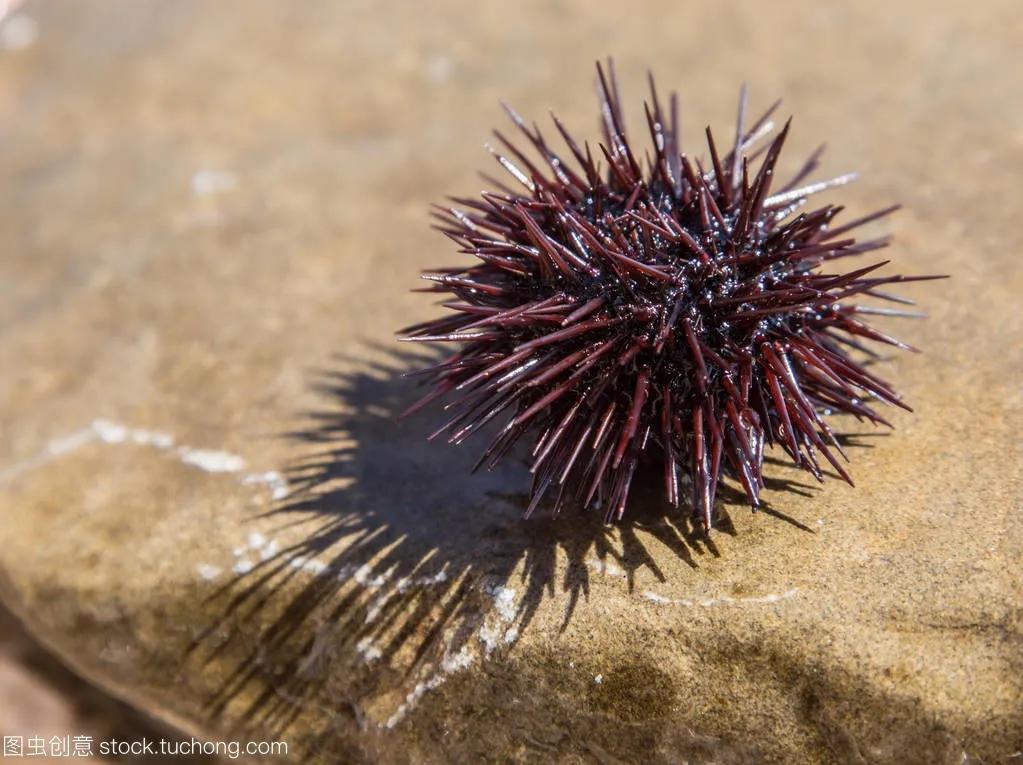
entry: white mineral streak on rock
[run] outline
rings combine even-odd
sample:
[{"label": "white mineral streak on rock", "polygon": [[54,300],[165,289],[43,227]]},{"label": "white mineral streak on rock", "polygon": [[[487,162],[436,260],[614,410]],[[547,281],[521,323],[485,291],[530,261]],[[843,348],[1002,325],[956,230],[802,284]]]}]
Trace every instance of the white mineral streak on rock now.
[{"label": "white mineral streak on rock", "polygon": [[227,472],[237,472],[243,470],[246,464],[243,458],[229,452],[217,450],[195,449],[180,446],[177,452],[182,462],[212,473]]},{"label": "white mineral streak on rock", "polygon": [[671,599],[662,596],[650,591],[643,592],[643,596],[647,599],[656,603],[663,604],[669,604],[673,602]]},{"label": "white mineral streak on rock", "polygon": [[492,584],[487,586],[487,593],[492,597],[497,613],[504,621],[509,622],[515,618],[516,612],[515,599],[515,590],[501,585]]},{"label": "white mineral streak on rock", "polygon": [[263,485],[270,489],[272,500],[280,500],[285,498],[289,493],[289,487],[287,481],[281,473],[277,471],[272,470],[259,473],[251,473],[246,475],[242,480],[243,485]]},{"label": "white mineral streak on rock", "polygon": [[327,571],[329,568],[328,564],[316,559],[310,559],[304,561],[301,568],[307,572],[319,575]]},{"label": "white mineral streak on rock", "polygon": [[[0,470],[0,485],[24,473],[44,466],[93,443],[116,445],[125,444],[148,448],[176,457],[182,464],[211,473],[239,474],[247,466],[243,457],[228,451],[177,445],[174,436],[162,431],[134,427],[98,417],[88,426],[51,440],[39,454]],[[247,547],[237,547],[232,551],[236,561],[232,569],[238,576],[250,572],[255,565],[245,556],[248,551],[258,552],[261,561],[270,560],[279,552],[279,544],[256,532],[249,536]],[[280,500],[289,494],[288,482],[279,471],[266,471],[241,475],[239,482],[243,486],[258,485],[268,489],[273,500]],[[203,564],[197,568],[197,574],[207,581],[219,576],[221,569],[210,564]],[[317,561],[303,559],[298,567],[317,575],[324,572],[328,566]]]},{"label": "white mineral streak on rock", "polygon": [[484,591],[493,600],[494,608],[488,613],[484,615],[481,627],[477,630],[476,637],[483,646],[485,656],[489,657],[496,648],[503,644],[512,644],[518,636],[518,628],[512,625],[517,615],[517,607],[515,601],[516,591],[499,583],[492,582],[484,585]]},{"label": "white mineral streak on rock", "polygon": [[353,576],[357,583],[369,589],[377,589],[383,586],[390,578],[390,573],[386,572],[380,575],[372,576],[373,570],[370,565],[366,564],[356,570]]},{"label": "white mineral streak on rock", "polygon": [[42,452],[32,457],[10,465],[0,471],[0,485],[24,473],[45,465],[57,458],[75,451],[87,444],[97,440],[97,431],[91,426],[73,432],[50,441]]},{"label": "white mineral streak on rock", "polygon": [[[272,499],[279,500],[287,496],[289,489],[286,479],[277,471],[243,473],[247,464],[241,456],[227,451],[179,445],[173,436],[165,432],[133,427],[105,419],[96,419],[89,426],[50,441],[41,453],[32,458],[15,464],[0,472],[0,483],[47,464],[92,443],[134,445],[153,449],[177,458],[182,464],[208,472],[240,474],[237,480],[244,486],[262,486],[269,490]],[[318,577],[329,573],[341,581],[352,580],[369,591],[389,588],[372,603],[367,613],[367,622],[374,620],[389,598],[413,587],[429,587],[444,584],[450,577],[443,568],[433,574],[401,578],[391,583],[392,571],[376,574],[371,565],[334,567],[314,558],[297,555],[288,559],[288,565]],[[475,634],[487,655],[502,644],[511,644],[517,639],[515,590],[500,583],[490,583],[483,588],[494,604]],[[478,655],[469,643],[455,652],[447,651],[432,675],[417,684],[385,724],[388,729],[398,724],[427,692],[439,686],[453,673],[463,671],[474,663]],[[253,554],[265,562],[278,554],[280,546],[277,540],[267,539],[261,532],[251,532],[244,543],[233,548],[234,563],[231,569],[236,575],[244,575],[254,570]],[[357,644],[356,648],[368,663],[381,657],[381,650],[367,638]],[[224,570],[214,564],[204,563],[196,567],[196,574],[204,580],[211,581],[221,576]],[[593,560],[590,564],[613,576],[626,575],[617,565]]]},{"label": "white mineral streak on rock", "polygon": [[295,569],[301,570],[314,575],[322,575],[330,568],[327,564],[319,560],[300,555],[296,555],[288,559],[288,565]]},{"label": "white mineral streak on rock", "polygon": [[207,197],[231,191],[238,187],[238,179],[234,173],[225,170],[203,169],[193,174],[191,181],[193,194],[198,197]]},{"label": "white mineral streak on rock", "polygon": [[204,580],[211,581],[215,579],[220,575],[221,571],[219,567],[208,564],[200,564],[197,568],[198,575]]},{"label": "white mineral streak on rock", "polygon": [[[172,451],[185,464],[213,473],[228,472],[238,472],[245,468],[245,460],[240,456],[227,451],[197,448],[181,444],[174,450],[175,438],[168,433],[138,428],[132,428],[123,424],[103,419],[93,420],[91,428],[102,442],[111,444],[132,443],[137,445],[151,447],[161,451]],[[79,446],[88,442],[84,441]]]},{"label": "white mineral streak on rock", "polygon": [[442,569],[433,575],[423,576],[416,579],[414,581],[419,584],[425,586],[440,584],[446,582],[448,579],[448,575],[446,569]]},{"label": "white mineral streak on rock", "polygon": [[[89,444],[97,441],[106,444],[130,444],[151,448],[176,456],[183,464],[212,473],[240,473],[247,465],[243,457],[227,451],[180,445],[175,448],[176,440],[171,434],[161,431],[133,427],[110,420],[100,418],[93,421],[90,425],[50,441],[42,452],[31,458],[9,466],[0,472],[0,484],[14,478],[23,473],[43,466],[58,458],[68,455]],[[268,488],[272,500],[281,500],[289,494],[289,486],[287,480],[279,471],[245,473],[240,480],[241,485],[258,485]]]},{"label": "white mineral streak on rock", "polygon": [[460,651],[454,654],[449,653],[444,656],[437,671],[431,677],[417,684],[406,696],[405,700],[385,723],[385,728],[392,728],[403,720],[410,710],[415,706],[425,693],[438,687],[445,682],[451,674],[464,670],[474,663],[475,657],[468,645],[462,647]]},{"label": "white mineral streak on rock", "polygon": [[[493,600],[494,608],[484,616],[482,625],[477,629],[475,636],[484,649],[484,658],[488,657],[501,643],[510,644],[518,637],[518,627],[510,626],[517,614],[515,599],[516,590],[494,581],[483,584],[483,591]],[[415,686],[406,696],[405,700],[384,724],[386,728],[392,728],[403,720],[425,694],[441,685],[451,674],[464,670],[473,664],[477,657],[467,643],[456,653],[447,652],[435,673]],[[420,579],[421,584],[446,581],[446,576],[442,570],[437,575]]]},{"label": "white mineral streak on rock", "polygon": [[167,450],[174,446],[174,438],[169,434],[162,432],[135,428],[137,429],[129,429],[128,436],[134,444],[150,446],[162,450]]},{"label": "white mineral streak on rock", "polygon": [[92,427],[101,440],[106,443],[122,443],[127,440],[129,429],[124,425],[106,420],[101,419],[93,420]]},{"label": "white mineral streak on rock", "polygon": [[676,605],[686,607],[709,607],[721,605],[760,604],[772,603],[791,598],[798,594],[798,588],[793,588],[781,593],[773,593],[761,596],[741,597],[722,596],[697,600],[667,598],[651,591],[647,591],[642,594],[644,598],[660,605]]},{"label": "white mineral streak on rock", "polygon": [[612,560],[605,560],[594,558],[590,558],[586,562],[589,567],[598,572],[609,576],[623,578],[627,575],[625,571]]},{"label": "white mineral streak on rock", "polygon": [[97,435],[94,429],[89,427],[74,432],[68,435],[54,440],[49,443],[46,448],[46,453],[53,457],[57,457],[70,453],[95,440]]},{"label": "white mineral streak on rock", "polygon": [[478,630],[477,637],[483,645],[485,656],[489,657],[494,650],[501,644],[503,630],[496,626],[485,622],[482,627]]},{"label": "white mineral streak on rock", "polygon": [[275,540],[270,540],[260,551],[260,559],[263,561],[268,561],[275,557],[279,551],[279,543]]},{"label": "white mineral streak on rock", "polygon": [[475,657],[467,644],[456,654],[447,654],[441,662],[441,669],[444,673],[449,674],[466,669],[474,663]]},{"label": "white mineral streak on rock", "polygon": [[361,640],[356,644],[356,648],[363,656],[366,662],[370,663],[375,660],[380,658],[382,654],[379,648],[373,644],[371,638],[367,637]]},{"label": "white mineral streak on rock", "polygon": [[383,608],[386,604],[390,597],[390,593],[388,593],[374,600],[367,609],[365,617],[365,623],[369,624],[376,620]]}]

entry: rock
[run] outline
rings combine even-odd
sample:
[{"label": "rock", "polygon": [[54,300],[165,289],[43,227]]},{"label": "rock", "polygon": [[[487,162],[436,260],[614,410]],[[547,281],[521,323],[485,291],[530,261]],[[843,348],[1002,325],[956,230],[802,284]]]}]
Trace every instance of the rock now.
[{"label": "rock", "polygon": [[[1021,244],[1011,192],[1022,170],[1011,3],[934,10],[921,2],[831,9],[789,1],[762,8],[660,4],[629,13],[579,2],[466,7],[446,0],[417,15],[375,4],[245,5],[154,2],[25,7],[37,33],[30,45],[0,52],[1,170],[9,188],[1,213],[0,566],[3,600],[79,673],[140,708],[209,739],[287,744],[291,761],[828,762],[997,762],[1019,757],[1023,734],[1019,474]],[[909,210],[891,222],[899,271],[954,274],[954,279],[913,290],[931,317],[898,329],[926,354],[892,358],[887,369],[918,413],[894,413],[894,435],[849,430],[856,490],[831,482],[819,487],[778,463],[766,513],[753,515],[726,495],[724,527],[705,542],[660,509],[652,488],[627,524],[611,529],[578,518],[520,521],[526,477],[520,464],[468,478],[475,451],[424,442],[435,419],[393,420],[415,391],[400,374],[423,361],[395,350],[392,331],[429,314],[427,302],[407,292],[418,269],[451,259],[450,246],[427,230],[427,203],[472,188],[499,97],[538,119],[550,105],[579,130],[594,123],[590,64],[610,48],[632,104],[640,99],[643,66],[683,90],[689,139],[706,120],[723,124],[742,76],[761,106],[783,93],[796,117],[791,142],[805,151],[827,137],[835,173],[857,166],[866,178],[834,197],[856,212],[900,200]]]},{"label": "rock", "polygon": [[[190,746],[191,741],[178,741],[174,730],[116,699],[70,672],[59,659],[48,652],[26,633],[6,609],[0,606],[0,718],[5,736],[18,736],[23,757],[40,748],[52,757],[45,762],[57,761],[69,752],[75,752],[75,762],[103,765],[116,761],[108,757],[99,757],[99,742],[151,740],[164,739],[180,748]],[[184,755],[176,758],[187,765],[204,765],[212,759],[199,753],[195,757]],[[158,761],[154,758],[134,758],[145,763]],[[12,752],[5,750],[5,757],[15,756]]]}]

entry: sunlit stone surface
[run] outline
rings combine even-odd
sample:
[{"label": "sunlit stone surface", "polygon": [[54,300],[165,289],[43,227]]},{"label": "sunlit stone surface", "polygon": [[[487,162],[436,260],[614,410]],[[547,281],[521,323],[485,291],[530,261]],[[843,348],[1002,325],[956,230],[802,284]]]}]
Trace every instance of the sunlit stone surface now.
[{"label": "sunlit stone surface", "polygon": [[[741,762],[1003,762],[1023,745],[1019,476],[1021,231],[1014,193],[1023,168],[1014,3],[933,7],[923,2],[832,8],[815,3],[598,5],[590,2],[406,5],[382,3],[170,2],[23,4],[19,29],[0,35],[0,252],[0,567],[3,597],[56,652],[100,685],[194,733],[290,743],[292,761]],[[613,530],[573,518],[522,522],[522,467],[466,478],[476,452],[423,441],[438,419],[392,420],[417,391],[397,374],[421,362],[395,353],[392,332],[433,312],[423,296],[407,294],[419,269],[451,261],[449,242],[427,229],[427,202],[477,190],[489,127],[501,121],[499,97],[540,121],[551,106],[578,134],[593,129],[592,60],[612,52],[629,105],[639,99],[646,65],[685,94],[684,132],[729,124],[740,79],[749,82],[755,109],[780,92],[794,115],[791,163],[827,137],[826,177],[857,168],[864,179],[829,196],[859,215],[894,200],[908,208],[876,230],[897,235],[892,254],[903,273],[951,273],[954,279],[904,290],[924,303],[930,319],[898,327],[925,355],[896,354],[885,371],[918,413],[891,412],[895,434],[870,433],[849,422],[855,491],[833,480],[820,488],[781,464],[765,496],[772,512],[755,515],[726,495],[727,524],[707,542],[692,539],[641,486],[631,522]]]}]

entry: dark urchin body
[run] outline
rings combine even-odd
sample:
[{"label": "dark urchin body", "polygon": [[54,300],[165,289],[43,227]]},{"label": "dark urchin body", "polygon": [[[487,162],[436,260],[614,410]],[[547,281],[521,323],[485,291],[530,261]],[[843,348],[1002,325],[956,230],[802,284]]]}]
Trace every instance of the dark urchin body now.
[{"label": "dark urchin body", "polygon": [[843,273],[829,269],[830,262],[884,247],[885,239],[856,244],[847,232],[896,209],[892,207],[833,228],[840,206],[801,211],[811,195],[850,180],[851,176],[800,186],[817,165],[819,150],[785,186],[772,190],[775,164],[788,132],[788,123],[768,144],[774,107],[747,129],[743,92],[732,148],[723,155],[707,129],[708,165],[680,153],[676,95],[665,112],[653,86],[646,114],[653,152],[639,158],[626,138],[613,68],[609,82],[598,64],[603,140],[596,150],[576,143],[555,117],[554,122],[576,164],[576,170],[553,152],[535,124],[531,129],[509,108],[509,116],[539,156],[533,160],[495,131],[510,156],[494,155],[522,190],[492,181],[498,190],[455,202],[460,208],[438,208],[442,231],[480,263],[423,274],[434,285],[425,291],[449,293],[451,315],[405,329],[405,341],[460,343],[460,351],[424,372],[434,387],[410,412],[452,391],[454,416],[438,433],[457,443],[496,418],[505,423],[479,462],[492,468],[520,438],[534,438],[530,514],[544,495],[556,489],[555,512],[567,503],[604,507],[606,519],[622,518],[637,465],[652,453],[662,460],[667,500],[679,506],[682,476],[688,474],[693,517],[709,529],[717,484],[726,470],[739,480],[752,507],[758,506],[765,446],[779,444],[795,462],[821,480],[820,455],[851,483],[839,457],[846,456],[824,417],[836,411],[887,426],[869,402],[878,400],[906,408],[892,388],[849,355],[866,340],[907,347],[864,323],[863,313],[903,313],[849,302],[863,294],[902,303],[906,300],[878,291],[883,284],[930,277],[876,276],[879,263]]}]

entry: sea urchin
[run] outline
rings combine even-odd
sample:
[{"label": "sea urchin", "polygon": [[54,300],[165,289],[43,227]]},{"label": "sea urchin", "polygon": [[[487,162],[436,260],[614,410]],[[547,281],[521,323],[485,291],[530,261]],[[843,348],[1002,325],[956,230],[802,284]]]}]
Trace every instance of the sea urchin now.
[{"label": "sea urchin", "polygon": [[842,273],[825,270],[831,262],[885,247],[887,238],[857,243],[848,232],[897,209],[897,205],[835,227],[839,206],[801,211],[811,195],[848,182],[853,175],[800,186],[820,161],[818,149],[787,184],[772,189],[775,165],[789,130],[788,122],[771,141],[773,107],[747,128],[745,89],[741,94],[734,141],[724,154],[707,128],[708,164],[680,152],[676,95],[665,112],[651,77],[646,119],[653,148],[641,159],[626,137],[614,70],[597,66],[603,143],[579,146],[556,117],[552,119],[576,165],[557,156],[540,132],[506,107],[507,113],[539,157],[533,160],[495,130],[508,156],[490,150],[522,190],[486,178],[497,190],[438,209],[439,229],[480,262],[426,273],[430,292],[449,293],[452,314],[402,330],[406,341],[460,344],[453,356],[421,372],[433,387],[408,413],[454,391],[454,417],[435,433],[458,443],[497,417],[505,422],[477,464],[492,467],[523,437],[533,441],[530,514],[548,491],[556,487],[555,513],[567,503],[604,508],[606,520],[622,518],[637,465],[650,456],[662,461],[667,501],[678,507],[686,476],[694,521],[711,527],[715,492],[725,470],[736,478],[754,509],[759,503],[765,446],[780,445],[796,464],[822,480],[819,454],[849,483],[842,447],[824,417],[837,412],[889,426],[871,405],[876,400],[908,409],[891,387],[851,356],[849,348],[871,355],[863,340],[909,347],[864,323],[863,314],[907,315],[902,311],[863,306],[849,301],[863,295],[901,303],[910,301],[879,291],[881,285],[936,277],[877,276],[885,261]]}]

